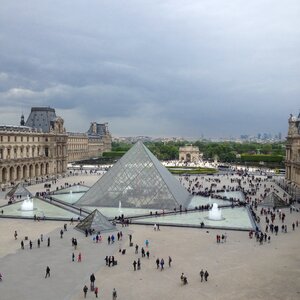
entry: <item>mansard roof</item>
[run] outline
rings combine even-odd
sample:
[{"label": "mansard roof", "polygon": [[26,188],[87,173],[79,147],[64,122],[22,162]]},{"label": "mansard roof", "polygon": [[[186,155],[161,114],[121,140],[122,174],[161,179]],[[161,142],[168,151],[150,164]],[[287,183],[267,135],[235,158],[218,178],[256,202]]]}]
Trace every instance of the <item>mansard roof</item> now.
[{"label": "mansard roof", "polygon": [[31,107],[31,112],[25,124],[25,125],[42,131],[43,132],[50,132],[51,124],[51,122],[55,121],[57,117],[55,111],[55,109],[48,107]]}]

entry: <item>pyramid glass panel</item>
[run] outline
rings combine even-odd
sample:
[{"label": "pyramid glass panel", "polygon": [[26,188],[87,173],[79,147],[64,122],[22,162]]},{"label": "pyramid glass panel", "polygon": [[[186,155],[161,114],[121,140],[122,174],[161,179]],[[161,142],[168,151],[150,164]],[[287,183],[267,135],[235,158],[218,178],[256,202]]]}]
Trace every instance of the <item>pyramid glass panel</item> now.
[{"label": "pyramid glass panel", "polygon": [[141,142],[137,142],[104,176],[99,179],[82,198],[78,201],[77,205],[100,207],[118,207],[120,200],[123,208],[167,209],[173,209],[180,206],[186,207],[190,199],[190,195],[180,183],[158,160]]}]

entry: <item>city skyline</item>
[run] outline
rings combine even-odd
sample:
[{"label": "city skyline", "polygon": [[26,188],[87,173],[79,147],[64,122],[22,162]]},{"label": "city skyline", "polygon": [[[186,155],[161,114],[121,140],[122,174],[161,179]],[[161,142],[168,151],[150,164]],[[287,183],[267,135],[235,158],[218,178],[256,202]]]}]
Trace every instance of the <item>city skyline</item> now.
[{"label": "city skyline", "polygon": [[23,3],[14,0],[3,1],[0,13],[0,38],[2,46],[0,50],[0,125],[18,125],[22,112],[27,119],[32,106],[49,106],[55,108],[57,114],[65,120],[65,126],[68,131],[81,132],[87,130],[90,122],[108,122],[112,136],[170,136],[222,138],[244,134],[254,135],[265,132],[286,136],[289,114],[299,115],[300,43],[300,2],[293,0],[284,5],[281,1],[264,2],[256,0],[249,3],[239,0],[224,4],[221,0],[199,1],[108,1],[92,1],[88,3],[77,0],[71,1],[42,1],[30,0]]}]

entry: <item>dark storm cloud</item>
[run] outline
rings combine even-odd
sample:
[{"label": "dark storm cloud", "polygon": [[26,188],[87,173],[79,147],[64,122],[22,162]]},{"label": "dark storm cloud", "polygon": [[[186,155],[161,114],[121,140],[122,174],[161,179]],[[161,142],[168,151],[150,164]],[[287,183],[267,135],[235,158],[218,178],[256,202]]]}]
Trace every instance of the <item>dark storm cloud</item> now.
[{"label": "dark storm cloud", "polygon": [[41,1],[35,0],[24,1],[2,1],[0,13],[0,87],[1,123],[11,123],[12,111],[29,111],[31,106],[49,105],[57,109],[61,116],[65,117],[68,130],[84,130],[80,126],[93,120],[109,122],[113,133],[121,135],[178,135],[198,137],[202,134],[221,137],[243,133],[272,132],[285,132],[288,114],[299,109],[300,47],[300,2],[295,0],[284,3],[280,1],[225,1],[218,0],[196,1],[95,1]]}]

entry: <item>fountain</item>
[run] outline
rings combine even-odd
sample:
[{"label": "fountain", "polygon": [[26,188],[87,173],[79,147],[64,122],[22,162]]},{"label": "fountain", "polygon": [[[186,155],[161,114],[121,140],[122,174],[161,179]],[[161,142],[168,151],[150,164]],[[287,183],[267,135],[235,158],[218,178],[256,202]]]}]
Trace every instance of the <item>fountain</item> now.
[{"label": "fountain", "polygon": [[225,190],[224,195],[226,199],[229,199],[228,195],[227,190]]},{"label": "fountain", "polygon": [[36,210],[33,207],[33,201],[28,195],[27,197],[23,202],[21,205],[21,206],[20,210],[23,211],[31,211]]},{"label": "fountain", "polygon": [[121,201],[119,201],[119,214],[122,214],[121,205]]},{"label": "fountain", "polygon": [[209,214],[208,219],[211,220],[215,221],[224,220],[224,218],[223,218],[221,209],[218,208],[218,204],[217,203],[213,203],[212,209],[209,212]]}]

